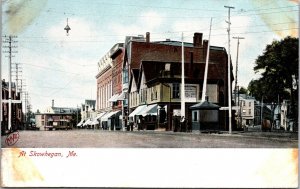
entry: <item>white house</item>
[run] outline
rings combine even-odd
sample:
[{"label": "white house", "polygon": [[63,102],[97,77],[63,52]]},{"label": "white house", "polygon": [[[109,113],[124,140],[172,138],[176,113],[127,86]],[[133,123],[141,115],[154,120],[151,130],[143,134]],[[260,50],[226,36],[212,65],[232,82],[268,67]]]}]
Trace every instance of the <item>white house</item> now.
[{"label": "white house", "polygon": [[249,126],[254,124],[255,110],[254,112],[255,106],[255,101],[254,97],[249,96],[244,94],[240,94],[239,97],[239,102],[238,107],[239,107],[237,112],[239,120],[242,120],[242,125],[245,126],[245,125]]}]

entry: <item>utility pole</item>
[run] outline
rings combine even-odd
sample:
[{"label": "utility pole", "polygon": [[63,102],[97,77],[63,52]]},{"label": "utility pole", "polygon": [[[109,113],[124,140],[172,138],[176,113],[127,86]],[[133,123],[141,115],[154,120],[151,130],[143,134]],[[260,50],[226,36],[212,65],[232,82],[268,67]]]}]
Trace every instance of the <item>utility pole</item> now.
[{"label": "utility pole", "polygon": [[236,37],[233,37],[233,39],[237,39],[237,51],[236,66],[236,72],[235,77],[236,75],[235,84],[235,100],[236,104],[239,104],[239,102],[237,102],[237,94],[238,90],[237,92],[238,89],[237,88],[238,74],[238,63],[239,49],[239,44],[240,44],[239,40],[242,39],[246,39],[243,37],[239,37],[240,36]]},{"label": "utility pole", "polygon": [[229,120],[229,134],[233,133],[232,132],[232,125],[231,121],[232,115],[231,109],[232,111],[231,102],[231,63],[230,46],[230,23],[231,25],[230,18],[230,10],[233,9],[234,9],[234,7],[226,6],[223,7],[228,8],[228,21],[226,21],[228,24],[228,30],[227,28],[228,36],[228,98]]},{"label": "utility pole", "polygon": [[[16,46],[13,46],[12,43],[16,43],[17,42],[12,39],[14,38],[18,38],[15,36],[11,36],[12,35],[8,36],[4,36],[5,40],[4,39],[3,43],[8,43],[8,46],[2,46],[9,49],[7,50],[9,51],[4,51],[2,52],[10,54],[8,56],[9,60],[8,64],[8,82],[9,87],[8,91],[9,93],[8,100],[2,100],[2,103],[7,103],[9,104],[8,111],[8,130],[11,130],[11,126],[12,119],[11,121],[12,109],[12,103],[20,103],[20,101],[14,100],[12,100],[12,88],[11,75],[12,68],[11,70],[12,61],[12,57],[13,57],[12,53],[17,53],[16,51],[12,51],[13,48],[16,48]],[[1,92],[2,90],[2,80],[1,82]],[[1,105],[2,107],[2,104]]]},{"label": "utility pole", "polygon": [[185,61],[184,56],[184,37],[182,32],[182,39],[181,37],[182,43],[182,67],[181,82],[181,117],[185,117],[185,78],[184,74],[185,76],[184,71],[185,73],[184,68],[184,59]]},{"label": "utility pole", "polygon": [[[239,94],[240,94],[238,90],[239,90],[237,85],[238,79],[238,64],[239,48],[239,44],[240,44],[239,40],[242,39],[246,39],[243,37],[239,37],[240,36],[236,37],[233,37],[233,39],[237,39],[237,51],[236,66],[236,70],[235,77],[236,75],[235,82],[235,86],[234,90],[235,94],[234,99],[235,97],[235,105],[239,107]],[[239,112],[238,115],[238,120],[241,119],[241,112]],[[238,122],[241,123],[241,122],[242,121]]]}]

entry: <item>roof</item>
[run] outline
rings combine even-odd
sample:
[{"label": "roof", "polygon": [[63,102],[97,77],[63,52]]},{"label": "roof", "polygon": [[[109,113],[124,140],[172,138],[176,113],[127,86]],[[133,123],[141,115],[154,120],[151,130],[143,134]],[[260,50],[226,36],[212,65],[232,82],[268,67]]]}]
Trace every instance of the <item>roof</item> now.
[{"label": "roof", "polygon": [[72,114],[77,111],[77,108],[60,107],[59,107],[49,107],[43,112],[39,114]]},{"label": "roof", "polygon": [[190,107],[191,110],[217,110],[221,107],[208,101],[208,99],[204,100],[206,101],[201,102]]},{"label": "roof", "polygon": [[[152,43],[161,44],[175,46],[182,46],[182,42],[180,41],[172,41],[166,40],[168,41],[160,41],[150,42]],[[184,42],[184,46],[187,47],[194,47],[193,43]]]},{"label": "roof", "polygon": [[95,107],[96,101],[97,100],[85,100],[85,105],[87,105],[91,107],[91,106]]},{"label": "roof", "polygon": [[246,94],[239,94],[239,98],[251,100],[255,100],[255,97],[250,96]]},{"label": "roof", "polygon": [[[156,61],[181,61],[181,49],[182,41],[173,41],[167,40],[165,41],[146,42],[144,41],[132,41],[130,46],[126,46],[126,54],[124,58],[124,62],[123,66],[125,66],[126,59],[130,59],[130,67],[131,69],[135,68],[139,68],[141,60]],[[189,51],[194,53],[196,59],[196,56],[201,56],[204,61],[205,59],[202,54],[204,46],[195,47],[193,43],[183,42],[187,52]],[[210,46],[210,49],[216,53],[223,52],[222,56],[216,55],[212,55],[212,51],[210,59],[218,58],[219,59],[226,56],[226,51],[224,47]],[[227,57],[226,60],[227,62]]]}]

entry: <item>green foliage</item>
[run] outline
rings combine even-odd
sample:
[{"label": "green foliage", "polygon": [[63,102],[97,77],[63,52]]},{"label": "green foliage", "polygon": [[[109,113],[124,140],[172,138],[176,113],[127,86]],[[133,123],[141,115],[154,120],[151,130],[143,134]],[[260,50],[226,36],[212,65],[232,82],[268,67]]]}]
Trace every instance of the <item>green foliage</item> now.
[{"label": "green foliage", "polygon": [[[287,37],[280,41],[273,41],[272,44],[267,45],[262,55],[258,56],[256,60],[254,69],[255,73],[261,73],[261,78],[257,80],[253,80],[249,83],[248,87],[249,93],[258,99],[261,99],[263,96],[264,101],[269,102],[276,102],[278,98],[278,94],[281,99],[288,99],[292,97],[291,94],[293,94],[293,80],[292,76],[295,76],[296,81],[298,81],[298,43],[298,38]],[[296,87],[298,90],[298,82]]]},{"label": "green foliage", "polygon": [[239,89],[239,94],[248,94],[248,90],[246,88],[242,87]]}]

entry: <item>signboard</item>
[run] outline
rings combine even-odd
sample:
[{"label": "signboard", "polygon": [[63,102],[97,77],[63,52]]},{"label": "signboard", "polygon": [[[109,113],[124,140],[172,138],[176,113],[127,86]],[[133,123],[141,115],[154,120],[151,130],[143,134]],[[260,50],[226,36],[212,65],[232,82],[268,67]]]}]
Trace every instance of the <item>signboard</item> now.
[{"label": "signboard", "polygon": [[197,98],[197,89],[196,85],[194,85],[186,84],[185,87],[185,100],[188,102],[196,102]]}]

